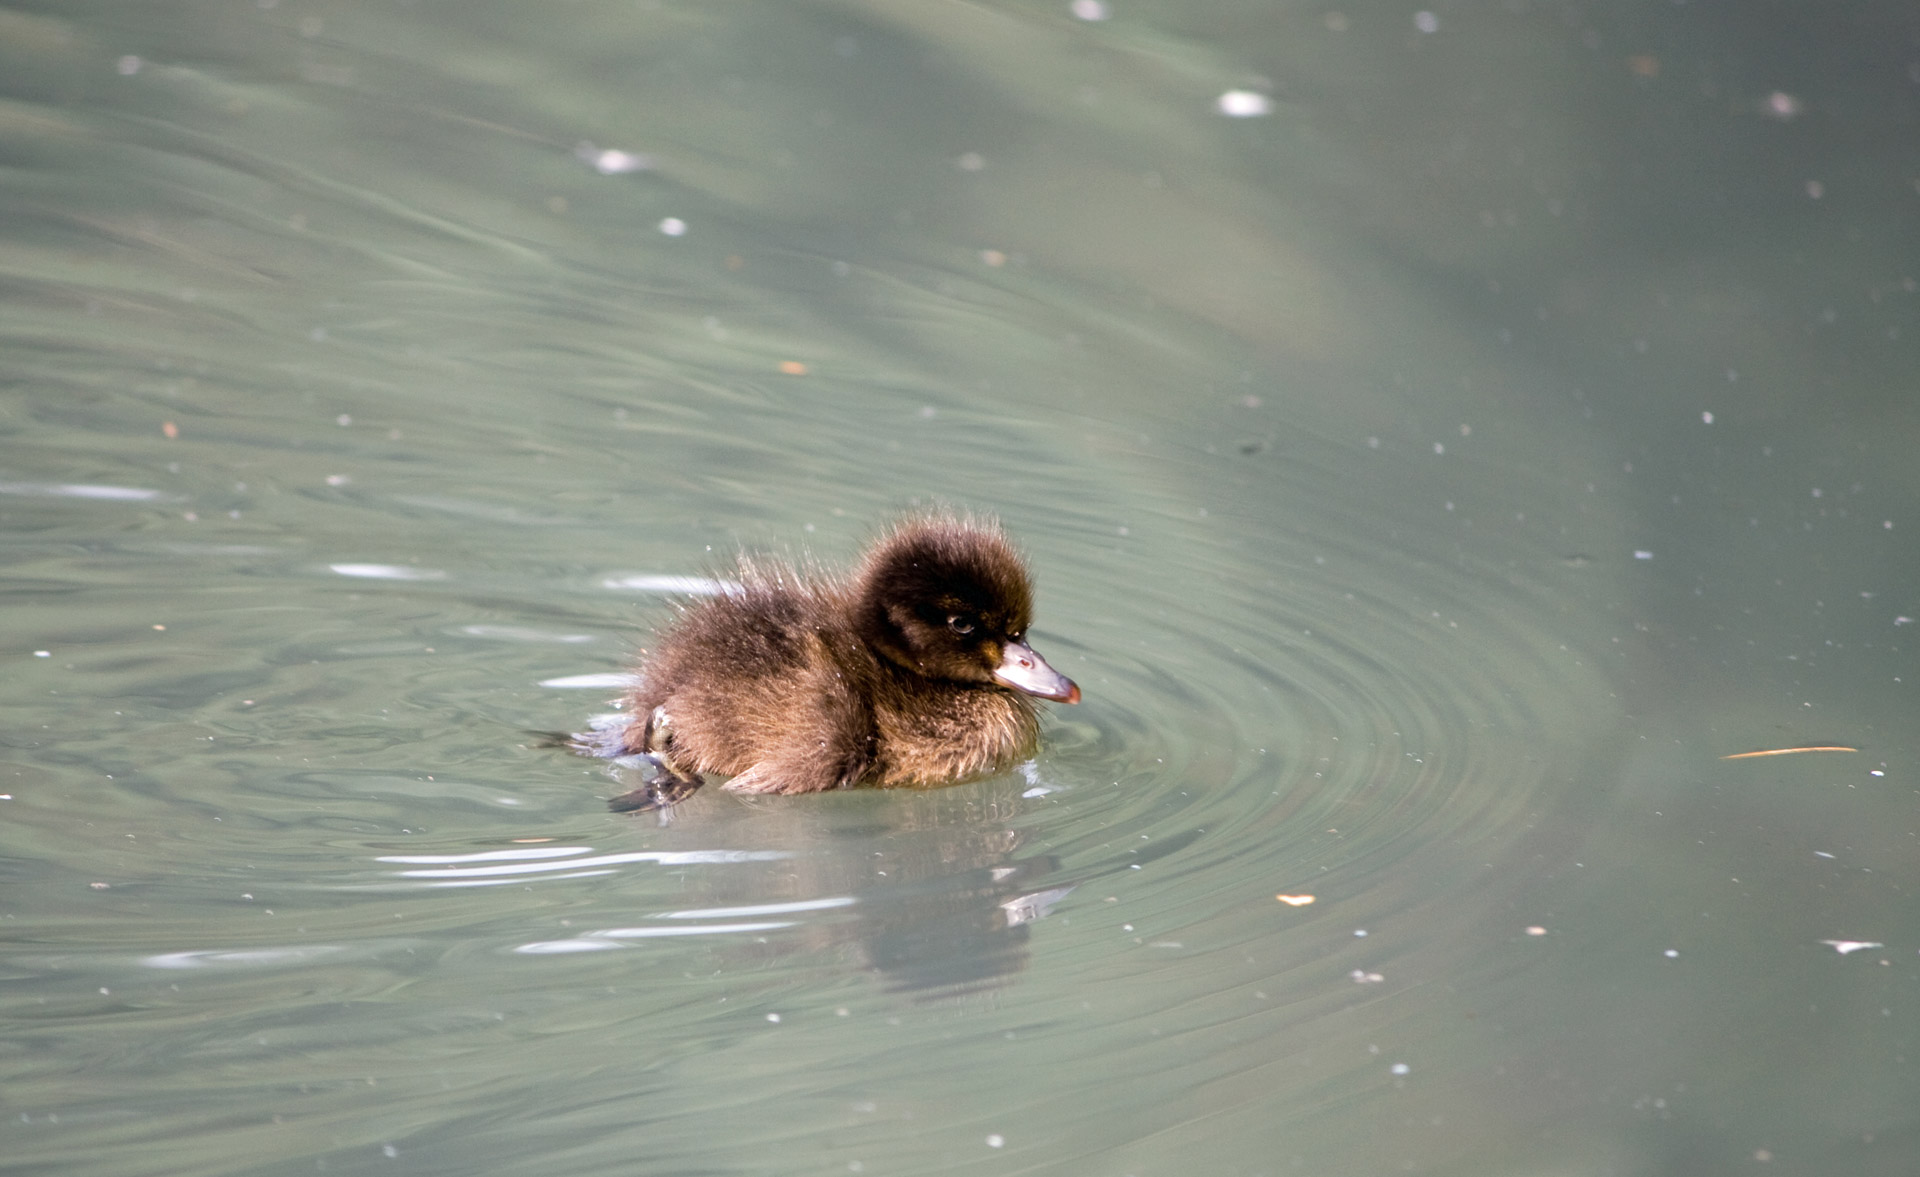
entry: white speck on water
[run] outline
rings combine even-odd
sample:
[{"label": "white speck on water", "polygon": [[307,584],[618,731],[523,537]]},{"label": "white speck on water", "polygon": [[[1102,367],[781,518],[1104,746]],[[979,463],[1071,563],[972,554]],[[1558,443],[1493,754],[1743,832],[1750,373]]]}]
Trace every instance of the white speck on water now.
[{"label": "white speck on water", "polygon": [[542,680],[535,685],[553,689],[623,689],[636,685],[639,680],[637,675],[625,673],[608,673],[604,672]]},{"label": "white speck on water", "polygon": [[1823,939],[1818,942],[1834,947],[1839,954],[1846,955],[1860,950],[1884,948],[1884,944],[1880,942],[1859,941],[1835,939]]},{"label": "white speck on water", "polygon": [[658,224],[658,229],[664,235],[675,238],[684,237],[688,231],[688,225],[683,219],[669,216],[663,219]]},{"label": "white speck on water", "polygon": [[1223,92],[1216,101],[1216,108],[1220,114],[1234,118],[1262,117],[1271,113],[1273,106],[1272,100],[1266,95],[1254,91],[1237,89]]},{"label": "white speck on water", "polygon": [[338,575],[359,578],[405,581],[439,580],[447,578],[447,573],[441,570],[418,568],[395,565],[344,563],[327,565],[329,569]]},{"label": "white speck on water", "polygon": [[985,1141],[988,1147],[996,1149],[1004,1147],[1005,1139],[1001,1134],[995,1133],[987,1136]]},{"label": "white speck on water", "polygon": [[653,166],[652,157],[613,148],[600,148],[588,141],[583,141],[576,146],[575,153],[576,157],[602,175],[610,176],[626,174],[646,170]]}]

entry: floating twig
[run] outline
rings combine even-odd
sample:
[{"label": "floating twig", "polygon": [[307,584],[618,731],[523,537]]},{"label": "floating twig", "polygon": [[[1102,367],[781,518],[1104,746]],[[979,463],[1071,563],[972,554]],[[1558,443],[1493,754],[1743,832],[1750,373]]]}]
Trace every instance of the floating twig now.
[{"label": "floating twig", "polygon": [[1847,746],[1804,746],[1758,750],[1720,756],[1721,760],[1735,760],[1779,755],[1820,752],[1856,752],[1860,749]]}]

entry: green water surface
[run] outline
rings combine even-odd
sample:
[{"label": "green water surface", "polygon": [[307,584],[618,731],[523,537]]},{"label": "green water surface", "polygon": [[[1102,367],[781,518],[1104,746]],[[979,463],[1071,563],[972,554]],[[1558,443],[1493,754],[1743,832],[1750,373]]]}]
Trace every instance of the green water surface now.
[{"label": "green water surface", "polygon": [[[1911,1174],[1920,1170],[1919,633],[1920,373],[1920,19],[1896,5],[1458,4],[776,2],[383,3],[171,0],[12,5],[0,22],[0,1170],[95,1177],[171,1174]],[[603,711],[677,593],[748,548],[845,563],[888,514],[934,500],[997,513],[1030,554],[1040,589],[1034,642],[1086,695],[1049,713],[1043,753],[1008,776],[931,791],[749,799],[706,788],[666,824],[607,812],[608,769],[537,745]]]}]

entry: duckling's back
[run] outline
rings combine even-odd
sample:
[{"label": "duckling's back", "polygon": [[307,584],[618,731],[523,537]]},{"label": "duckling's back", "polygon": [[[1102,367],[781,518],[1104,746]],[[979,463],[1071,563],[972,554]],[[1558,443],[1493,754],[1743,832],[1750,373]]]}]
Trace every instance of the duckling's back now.
[{"label": "duckling's back", "polygon": [[748,568],[739,587],[689,606],[642,668],[642,681],[631,694],[632,720],[626,739],[628,750],[654,752],[682,772],[732,775],[731,789],[747,792],[809,792],[857,783],[873,763],[873,718],[858,684],[857,641],[844,625],[844,607],[830,587],[805,581],[787,569]]}]

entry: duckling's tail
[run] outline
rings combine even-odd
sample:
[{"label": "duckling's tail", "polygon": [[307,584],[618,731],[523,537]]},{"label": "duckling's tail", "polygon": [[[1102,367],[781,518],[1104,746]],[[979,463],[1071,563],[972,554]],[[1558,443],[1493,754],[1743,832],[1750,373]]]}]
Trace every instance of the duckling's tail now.
[{"label": "duckling's tail", "polygon": [[624,739],[624,727],[616,726],[603,727],[597,725],[584,732],[567,732],[528,730],[523,733],[530,738],[529,747],[541,749],[559,749],[601,759],[613,759],[627,754]]},{"label": "duckling's tail", "polygon": [[586,732],[527,731],[532,748],[557,749],[609,761],[609,771],[622,783],[638,779],[638,786],[608,801],[609,808],[616,812],[660,812],[664,821],[669,816],[673,805],[690,797],[703,783],[698,775],[680,771],[660,756],[644,752],[630,753],[625,745],[623,727],[597,726]]}]

